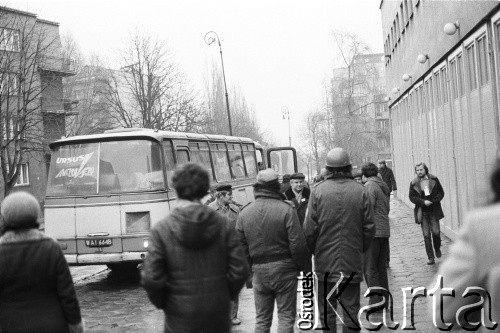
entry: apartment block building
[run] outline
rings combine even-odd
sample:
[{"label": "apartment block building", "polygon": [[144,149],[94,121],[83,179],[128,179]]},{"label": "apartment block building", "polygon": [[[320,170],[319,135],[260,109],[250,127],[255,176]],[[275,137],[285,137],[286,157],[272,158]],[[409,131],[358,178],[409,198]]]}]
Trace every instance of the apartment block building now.
[{"label": "apartment block building", "polygon": [[[0,76],[1,80],[0,99],[0,123],[2,159],[2,170],[7,176],[7,181],[11,183],[13,171],[18,169],[18,176],[11,185],[12,191],[22,190],[30,192],[42,202],[45,194],[49,156],[48,143],[64,135],[64,120],[68,110],[68,101],[63,98],[63,78],[74,74],[74,63],[69,59],[63,59],[61,42],[58,23],[38,18],[36,14],[0,6]],[[7,185],[0,176],[0,198],[4,196],[4,190]]]},{"label": "apartment block building", "polygon": [[399,189],[398,196],[410,205],[406,186],[415,177],[414,165],[424,161],[429,167],[431,173],[439,177],[446,193],[442,205],[446,216],[442,221],[444,232],[453,238],[462,224],[465,212],[486,203],[491,199],[488,179],[499,150],[499,123],[500,5],[498,1],[445,1],[413,0],[391,1],[382,0],[380,4],[384,41],[387,93],[390,97],[389,106],[392,128],[394,168]]},{"label": "apartment block building", "polygon": [[[331,80],[334,135],[336,141],[335,145],[347,148],[351,153],[354,165],[360,167],[363,163],[372,162],[376,163],[378,159],[386,159],[391,166],[391,144],[389,126],[389,116],[387,104],[384,100],[385,96],[385,71],[383,53],[355,54],[349,66],[333,69],[333,75]],[[349,117],[350,126],[346,132],[346,121]]]}]

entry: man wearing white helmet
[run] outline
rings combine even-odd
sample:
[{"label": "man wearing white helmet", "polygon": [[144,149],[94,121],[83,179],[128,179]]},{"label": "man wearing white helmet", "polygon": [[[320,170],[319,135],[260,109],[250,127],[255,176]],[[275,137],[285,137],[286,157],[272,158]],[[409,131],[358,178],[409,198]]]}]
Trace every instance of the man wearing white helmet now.
[{"label": "man wearing white helmet", "polygon": [[[307,215],[304,224],[304,230],[308,246],[314,257],[315,271],[318,277],[318,294],[321,328],[326,331],[336,331],[336,317],[332,307],[337,308],[337,302],[342,304],[343,312],[344,332],[359,331],[360,327],[357,318],[360,307],[360,283],[362,279],[362,261],[363,253],[368,249],[375,232],[372,208],[368,195],[363,185],[354,181],[351,173],[352,167],[349,155],[343,148],[334,148],[327,153],[326,166],[328,173],[324,181],[317,183],[312,189],[309,202]],[[334,289],[340,280],[336,294]],[[327,308],[325,313],[325,303]]]}]

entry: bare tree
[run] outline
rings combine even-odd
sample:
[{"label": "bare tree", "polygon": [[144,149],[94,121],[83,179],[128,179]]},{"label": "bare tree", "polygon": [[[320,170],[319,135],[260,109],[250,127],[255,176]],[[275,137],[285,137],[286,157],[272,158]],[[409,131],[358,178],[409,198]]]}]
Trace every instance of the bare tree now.
[{"label": "bare tree", "polygon": [[[213,62],[208,70],[205,80],[206,97],[208,109],[204,123],[203,131],[208,133],[229,135],[228,118],[225,97],[225,93],[222,73]],[[251,138],[265,145],[267,144],[265,137],[257,122],[254,111],[248,103],[240,87],[233,86],[229,95],[231,108],[232,129],[233,135],[238,136]]]},{"label": "bare tree", "polygon": [[332,35],[339,52],[339,57],[343,66],[334,71],[334,77],[332,81],[330,110],[326,113],[333,124],[333,143],[324,146],[340,146],[347,149],[355,163],[362,163],[368,155],[373,155],[377,149],[377,144],[375,138],[377,131],[375,127],[374,115],[369,112],[376,96],[380,94],[381,85],[379,72],[373,62],[365,60],[370,51],[369,47],[355,35],[349,33],[334,31]]},{"label": "bare tree", "polygon": [[[53,139],[57,134],[57,126],[51,126],[60,123],[61,118],[57,115],[51,117],[42,114],[42,107],[49,109],[54,101],[61,103],[60,98],[42,98],[45,91],[49,94],[56,91],[61,82],[60,77],[50,75],[49,72],[43,73],[44,69],[61,66],[61,62],[57,40],[54,32],[42,24],[38,24],[32,15],[20,15],[16,12],[0,6],[0,52],[0,162],[4,187],[4,194],[8,194],[18,179],[22,164],[29,159],[44,163],[47,140]],[[49,128],[55,129],[51,134]],[[59,58],[54,58],[53,55],[59,55]]]},{"label": "bare tree", "polygon": [[189,131],[199,126],[201,110],[196,100],[196,93],[189,86],[184,76],[178,69],[176,64],[171,58],[169,51],[164,43],[149,36],[136,32],[132,37],[129,45],[122,53],[122,59],[125,65],[120,71],[112,71],[108,86],[108,99],[114,120],[122,127],[136,127],[153,128],[180,131]]}]

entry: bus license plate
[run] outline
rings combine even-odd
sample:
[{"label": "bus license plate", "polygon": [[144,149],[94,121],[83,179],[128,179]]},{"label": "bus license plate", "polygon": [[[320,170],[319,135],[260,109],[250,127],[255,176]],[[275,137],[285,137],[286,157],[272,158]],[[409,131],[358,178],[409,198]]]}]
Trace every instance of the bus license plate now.
[{"label": "bus license plate", "polygon": [[112,239],[110,238],[99,238],[95,239],[85,240],[85,243],[87,247],[108,247],[113,245]]}]

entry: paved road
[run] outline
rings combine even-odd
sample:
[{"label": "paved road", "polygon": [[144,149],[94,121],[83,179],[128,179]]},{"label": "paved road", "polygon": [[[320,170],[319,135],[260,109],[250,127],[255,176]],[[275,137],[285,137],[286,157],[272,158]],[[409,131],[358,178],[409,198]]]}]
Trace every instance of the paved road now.
[{"label": "paved road", "polygon": [[[76,289],[80,302],[87,330],[91,332],[126,332],[130,331],[147,332],[161,332],[163,325],[163,314],[151,305],[136,276],[119,276],[99,265],[100,268],[72,268],[72,273],[76,280]],[[389,271],[389,281],[395,305],[394,319],[401,324],[403,320],[403,294],[400,288],[411,287],[415,288],[428,286],[437,270],[439,262],[433,266],[428,266],[420,227],[414,223],[412,210],[396,199],[391,199],[391,267]],[[240,298],[240,318],[243,324],[233,327],[233,333],[248,333],[253,332],[255,311],[251,289],[243,289]],[[417,299],[415,306],[415,327],[417,332],[426,332],[437,331],[427,313],[425,299]],[[450,240],[443,236],[443,258],[447,257]],[[277,332],[277,319],[275,315],[272,332]],[[362,298],[362,304],[366,304],[368,299]],[[367,286],[363,286],[363,293]]]}]

